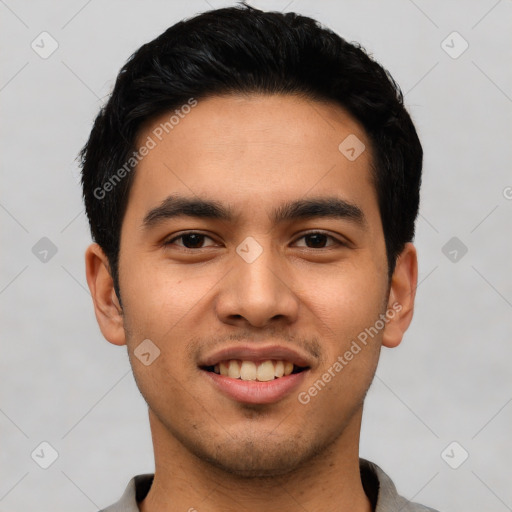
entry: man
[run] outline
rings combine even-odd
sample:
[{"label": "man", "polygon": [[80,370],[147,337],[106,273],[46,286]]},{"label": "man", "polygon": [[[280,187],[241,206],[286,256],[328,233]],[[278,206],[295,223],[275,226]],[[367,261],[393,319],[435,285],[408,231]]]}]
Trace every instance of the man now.
[{"label": "man", "polygon": [[100,113],[82,153],[84,197],[94,242],[86,251],[86,274],[101,332],[110,343],[127,346],[134,377],[148,407],[155,457],[155,474],[134,476],[119,502],[106,511],[174,512],[179,511],[327,511],[376,512],[432,510],[400,498],[390,478],[376,465],[358,457],[363,401],[375,373],[381,347],[397,347],[412,319],[417,275],[417,260],[413,240],[421,180],[422,148],[397,86],[384,69],[356,47],[307,17],[262,11],[243,5],[207,12],[173,26],[155,40],[142,46],[121,70],[111,97]]}]

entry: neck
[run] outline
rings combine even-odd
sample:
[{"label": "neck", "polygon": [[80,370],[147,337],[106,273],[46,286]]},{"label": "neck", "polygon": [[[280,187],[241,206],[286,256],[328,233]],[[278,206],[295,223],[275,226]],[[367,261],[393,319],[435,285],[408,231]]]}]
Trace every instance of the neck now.
[{"label": "neck", "polygon": [[364,492],[360,476],[358,450],[362,408],[339,437],[326,449],[309,460],[301,466],[284,474],[267,477],[248,478],[228,473],[197,457],[176,440],[150,411],[150,420],[155,456],[155,474],[152,486],[147,496],[139,505],[140,512],[195,512],[233,512],[243,510],[249,512],[271,511],[294,512],[298,509],[309,510],[328,510],[334,512],[372,512],[371,504]]}]

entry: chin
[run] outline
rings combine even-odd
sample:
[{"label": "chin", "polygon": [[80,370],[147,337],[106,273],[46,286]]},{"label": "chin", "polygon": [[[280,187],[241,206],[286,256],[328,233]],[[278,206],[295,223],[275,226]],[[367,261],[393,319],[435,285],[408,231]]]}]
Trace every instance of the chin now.
[{"label": "chin", "polygon": [[272,443],[267,435],[258,441],[233,439],[214,448],[195,445],[192,450],[196,456],[204,462],[226,473],[243,478],[256,478],[267,479],[291,473],[311,459],[324,451],[328,446],[319,446],[303,439],[301,444],[296,437]]}]

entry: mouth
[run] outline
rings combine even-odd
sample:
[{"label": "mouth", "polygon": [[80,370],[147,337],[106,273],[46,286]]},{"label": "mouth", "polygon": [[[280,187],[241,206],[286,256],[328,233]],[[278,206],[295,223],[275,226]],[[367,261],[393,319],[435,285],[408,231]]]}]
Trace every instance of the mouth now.
[{"label": "mouth", "polygon": [[310,366],[298,366],[289,361],[277,360],[251,361],[234,359],[230,359],[211,365],[200,366],[201,374],[206,378],[206,382],[215,390],[232,401],[242,404],[274,404],[284,399],[304,386],[305,380],[310,371]]},{"label": "mouth", "polygon": [[226,397],[236,402],[248,404],[273,404],[282,400],[287,397],[304,384],[314,365],[314,360],[306,353],[295,347],[271,344],[238,343],[232,346],[224,348],[204,357],[198,364],[201,375],[205,378],[205,382]]},{"label": "mouth", "polygon": [[205,371],[233,379],[248,381],[267,382],[272,381],[303,372],[310,369],[309,366],[299,366],[287,360],[269,360],[259,361],[231,359],[222,361],[214,365],[202,366],[200,368]]}]

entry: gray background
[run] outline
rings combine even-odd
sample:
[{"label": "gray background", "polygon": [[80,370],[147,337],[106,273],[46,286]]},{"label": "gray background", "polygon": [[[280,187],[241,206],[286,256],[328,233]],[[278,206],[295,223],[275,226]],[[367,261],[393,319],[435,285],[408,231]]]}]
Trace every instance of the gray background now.
[{"label": "gray background", "polygon": [[[250,2],[259,8],[292,11],[315,17],[349,40],[358,41],[389,69],[402,88],[425,149],[421,212],[417,225],[420,277],[415,318],[400,348],[383,350],[377,374],[367,400],[361,438],[361,455],[379,464],[393,478],[401,494],[444,511],[512,511],[511,461],[512,383],[511,373],[512,345],[511,215],[512,211],[511,138],[512,114],[512,1],[324,1],[278,0]],[[119,68],[137,48],[183,17],[234,2],[196,0],[187,2],[74,0],[65,2],[0,0],[2,54],[0,84],[1,120],[1,190],[0,194],[1,250],[0,299],[1,306],[0,409],[0,510],[14,512],[37,510],[92,512],[117,500],[133,475],[153,471],[153,458],[146,406],[133,382],[125,347],[115,347],[104,340],[97,326],[84,274],[84,251],[90,240],[74,158],[88,136],[94,117],[110,91]],[[45,30],[58,42],[58,49],[45,60],[31,48],[31,42],[51,49],[51,41],[38,35]],[[59,454],[48,470],[39,466],[50,461],[51,449],[38,446],[46,440]],[[42,252],[49,243],[43,237],[50,239],[58,252]],[[457,236],[459,247],[445,244]],[[470,47],[460,56],[466,40]]]}]

